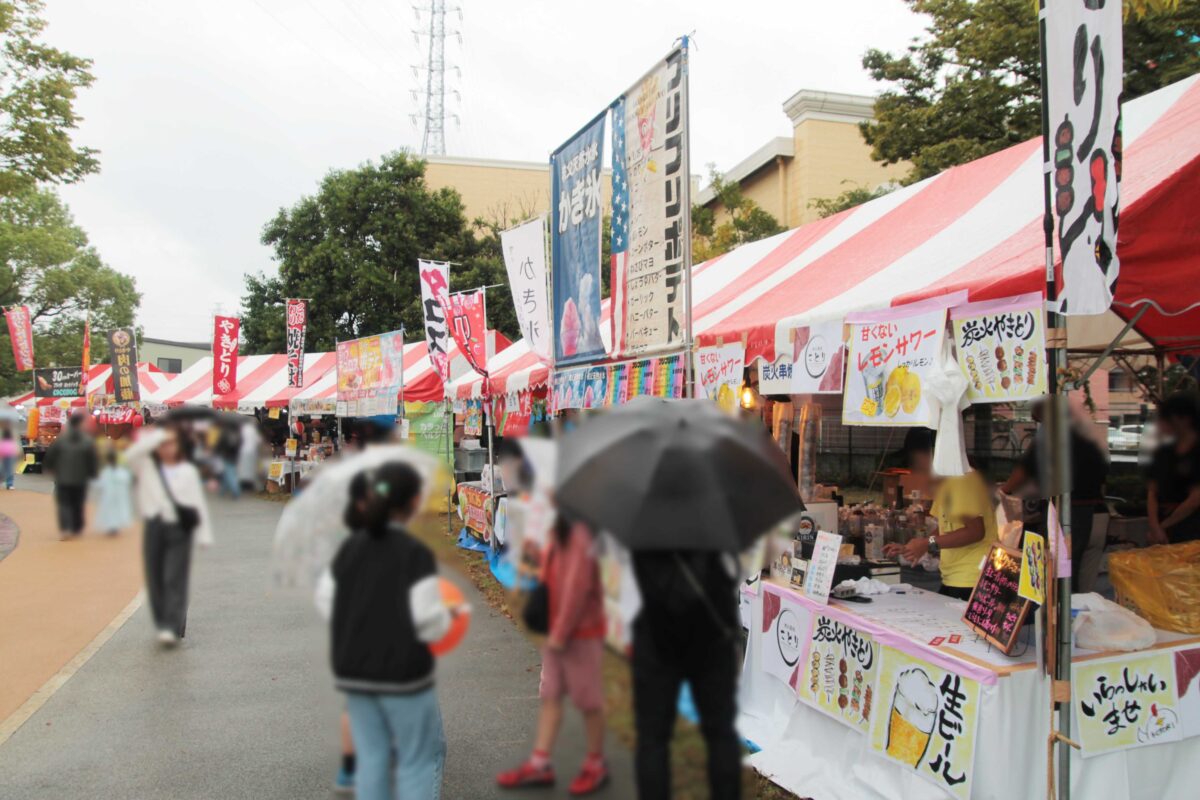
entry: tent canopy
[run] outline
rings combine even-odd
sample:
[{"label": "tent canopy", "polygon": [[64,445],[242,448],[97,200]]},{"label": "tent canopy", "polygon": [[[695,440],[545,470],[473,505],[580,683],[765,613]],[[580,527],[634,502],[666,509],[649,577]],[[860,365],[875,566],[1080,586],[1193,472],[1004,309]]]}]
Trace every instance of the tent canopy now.
[{"label": "tent canopy", "polygon": [[[771,361],[790,347],[790,331],[794,326],[959,292],[973,302],[1045,290],[1042,151],[1040,137],[947,171],[849,210],[739,248],[693,268],[693,328],[699,345],[744,341],[748,361],[759,357]],[[1138,335],[1153,345],[1175,351],[1200,350],[1200,217],[1193,211],[1200,200],[1200,76],[1193,76],[1124,105],[1124,154],[1118,253],[1122,265],[1112,311],[1125,320],[1147,308],[1135,327]],[[495,395],[546,383],[551,372],[519,341],[510,359],[493,370],[490,387]],[[468,380],[453,387],[457,398],[481,396],[483,380]]]},{"label": "tent canopy", "polygon": [[[95,405],[103,401],[104,396],[114,394],[111,364],[95,364],[89,369],[86,393]],[[167,384],[174,375],[163,371],[156,366],[147,362],[137,362],[137,372],[140,394],[143,400]],[[83,408],[86,404],[85,397],[65,398],[37,398],[32,390],[7,401],[13,406],[35,404],[41,407],[66,404],[73,408]]]}]

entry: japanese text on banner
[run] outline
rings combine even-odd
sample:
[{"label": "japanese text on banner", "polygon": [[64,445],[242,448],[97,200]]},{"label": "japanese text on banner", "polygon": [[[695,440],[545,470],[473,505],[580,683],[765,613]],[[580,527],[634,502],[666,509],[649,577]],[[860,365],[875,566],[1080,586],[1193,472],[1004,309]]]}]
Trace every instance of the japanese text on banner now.
[{"label": "japanese text on banner", "polygon": [[814,620],[808,653],[803,665],[803,674],[796,688],[801,699],[836,719],[864,733],[868,730],[875,701],[874,694],[880,656],[880,646],[870,635],[829,617],[821,615]]},{"label": "japanese text on banner", "polygon": [[[448,301],[443,308],[450,333],[459,349],[475,372],[486,377],[488,356],[487,349],[485,291],[481,289],[474,292],[462,293],[449,296]],[[487,395],[488,382],[484,381],[484,390]]]},{"label": "japanese text on banner", "polygon": [[449,354],[449,336],[444,308],[449,299],[449,265],[443,262],[420,260],[418,264],[422,301],[422,305],[425,333],[430,360],[445,384],[451,377]]},{"label": "japanese text on banner", "polygon": [[214,320],[213,349],[214,366],[213,373],[213,387],[212,392],[214,396],[223,396],[236,392],[240,324],[240,320],[232,317],[216,316]]},{"label": "japanese text on banner", "polygon": [[551,363],[553,359],[547,290],[547,270],[545,250],[546,217],[541,217],[501,233],[501,244],[515,308],[521,331],[530,348],[544,363]]},{"label": "japanese text on banner", "polygon": [[872,750],[908,768],[962,800],[970,798],[973,772],[974,751],[981,697],[980,687],[977,682],[884,645],[877,686],[876,708],[870,722],[869,743]]},{"label": "japanese text on banner", "polygon": [[808,326],[799,326],[793,329],[793,339],[791,380],[787,393],[800,394],[840,394],[843,388],[843,375],[846,349],[843,339],[843,324],[840,319]]},{"label": "japanese text on banner", "polygon": [[944,335],[946,312],[944,308],[907,315],[895,312],[885,312],[875,319],[865,315],[855,315],[852,319],[843,410],[843,423],[853,425],[929,425],[934,421],[923,391],[929,376],[936,367]]},{"label": "japanese text on banner", "polygon": [[5,310],[6,320],[11,341],[15,363],[17,371],[27,371],[34,369],[34,349],[30,309],[26,306],[13,306]]},{"label": "japanese text on banner", "polygon": [[967,381],[967,397],[972,402],[1010,402],[1042,396],[1047,390],[1044,319],[1041,294],[1032,294],[1007,300],[963,305],[953,308],[950,312],[959,367]]},{"label": "japanese text on banner", "polygon": [[289,387],[301,387],[305,384],[303,377],[306,329],[307,323],[307,305],[304,300],[296,299],[288,299],[286,303],[286,351]]},{"label": "japanese text on banner", "polygon": [[[114,399],[118,403],[135,402],[140,399],[140,386],[137,371],[137,351],[135,334],[133,328],[125,328],[112,331],[108,334],[108,338]],[[236,328],[234,334],[236,344]]]},{"label": "japanese text on banner", "polygon": [[742,381],[744,365],[744,348],[738,344],[699,348],[695,353],[697,381],[706,397],[713,400],[720,399],[722,391],[735,393]]},{"label": "japanese text on banner", "polygon": [[398,396],[401,388],[403,357],[403,336],[399,331],[337,343],[337,400],[345,416],[370,416],[396,413]]},{"label": "japanese text on banner", "polygon": [[796,690],[802,673],[810,636],[812,622],[811,613],[806,606],[793,600],[790,595],[779,592],[768,585],[763,591],[762,634],[760,641],[760,663],[764,671]]},{"label": "japanese text on banner", "polygon": [[1117,658],[1076,663],[1072,668],[1073,692],[1080,743],[1085,757],[1113,751],[1179,740],[1183,735],[1178,713],[1179,698],[1175,686],[1175,666],[1172,653],[1160,651],[1144,654],[1127,654]]},{"label": "japanese text on banner", "polygon": [[685,272],[687,221],[690,208],[690,180],[686,174],[687,120],[687,80],[683,47],[670,54],[613,104],[612,219],[611,260],[613,295],[612,321],[614,350],[624,356],[680,347],[685,339],[687,306]]}]

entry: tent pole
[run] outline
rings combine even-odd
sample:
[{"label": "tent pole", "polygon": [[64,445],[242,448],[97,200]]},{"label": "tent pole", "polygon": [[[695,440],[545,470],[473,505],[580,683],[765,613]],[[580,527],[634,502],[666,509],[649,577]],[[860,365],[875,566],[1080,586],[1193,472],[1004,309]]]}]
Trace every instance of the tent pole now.
[{"label": "tent pole", "polygon": [[694,342],[693,335],[692,241],[690,151],[689,49],[689,39],[685,35],[682,39],[681,69],[682,73],[682,114],[684,122],[683,129],[683,205],[684,219],[683,246],[686,305],[685,309],[686,319],[685,344],[684,348],[685,374],[684,397],[695,398],[693,355]]},{"label": "tent pole", "polygon": [[1112,354],[1124,337],[1136,324],[1149,309],[1149,304],[1142,306],[1107,346],[1095,359],[1085,373],[1073,383],[1074,388],[1082,388],[1105,360]]}]

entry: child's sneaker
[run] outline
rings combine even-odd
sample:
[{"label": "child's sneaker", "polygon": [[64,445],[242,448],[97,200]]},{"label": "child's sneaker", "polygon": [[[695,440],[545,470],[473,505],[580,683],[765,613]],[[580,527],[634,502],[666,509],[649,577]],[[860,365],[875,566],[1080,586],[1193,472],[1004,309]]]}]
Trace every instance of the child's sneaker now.
[{"label": "child's sneaker", "polygon": [[334,786],[335,793],[344,794],[351,794],[354,792],[355,782],[354,773],[349,771],[345,767],[341,767],[335,777]]},{"label": "child's sneaker", "polygon": [[535,767],[528,759],[518,767],[498,774],[496,780],[499,787],[507,789],[534,787],[546,787],[553,786],[555,782],[555,774],[552,766],[548,765],[541,768]]},{"label": "child's sneaker", "polygon": [[609,777],[606,766],[602,761],[594,763],[590,758],[583,766],[578,774],[569,786],[569,793],[576,796],[586,795],[597,791],[607,784]]}]

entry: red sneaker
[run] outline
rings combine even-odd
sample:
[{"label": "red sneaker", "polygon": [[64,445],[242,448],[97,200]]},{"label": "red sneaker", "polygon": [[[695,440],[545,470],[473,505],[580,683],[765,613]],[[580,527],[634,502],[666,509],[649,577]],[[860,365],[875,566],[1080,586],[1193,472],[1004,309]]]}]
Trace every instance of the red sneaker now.
[{"label": "red sneaker", "polygon": [[509,789],[532,787],[546,787],[553,786],[555,782],[555,774],[552,766],[548,765],[542,769],[538,769],[527,760],[517,768],[503,772],[497,775],[496,780],[499,787]]},{"label": "red sneaker", "polygon": [[586,763],[568,787],[570,794],[577,796],[586,795],[597,791],[607,784],[609,777],[606,766],[602,763],[598,765]]}]

